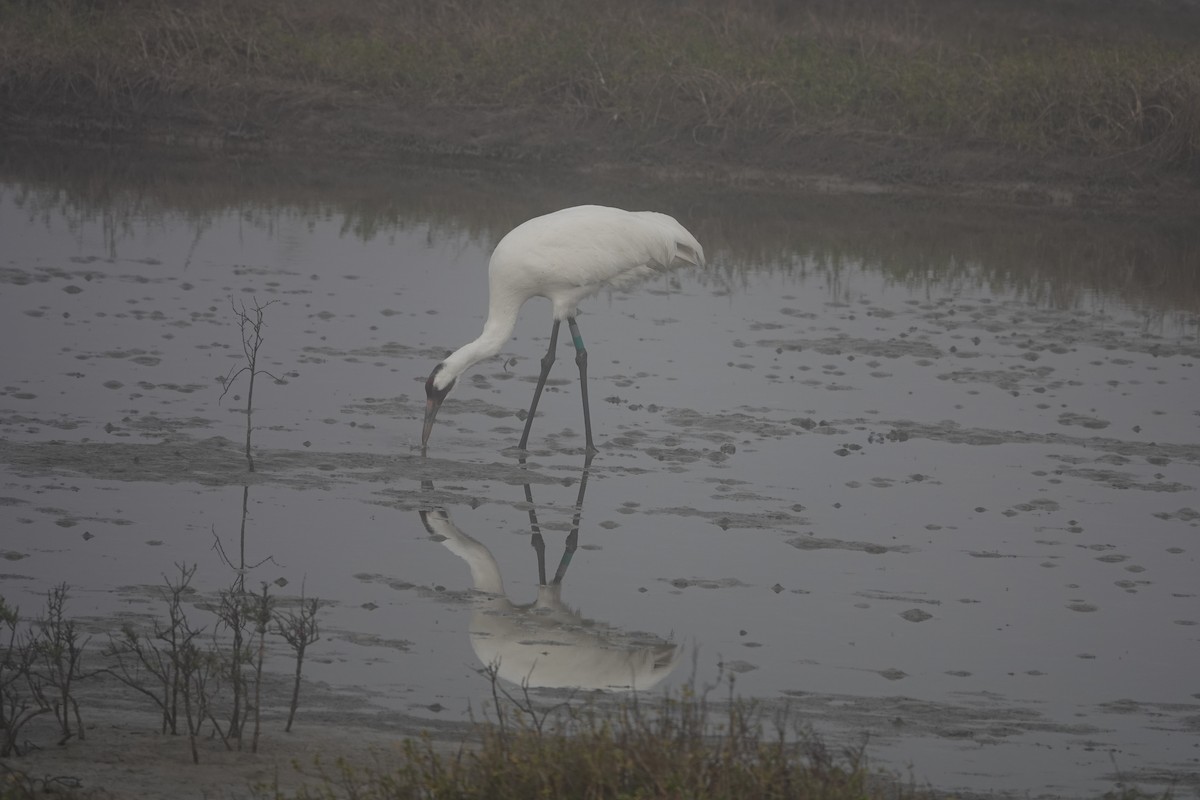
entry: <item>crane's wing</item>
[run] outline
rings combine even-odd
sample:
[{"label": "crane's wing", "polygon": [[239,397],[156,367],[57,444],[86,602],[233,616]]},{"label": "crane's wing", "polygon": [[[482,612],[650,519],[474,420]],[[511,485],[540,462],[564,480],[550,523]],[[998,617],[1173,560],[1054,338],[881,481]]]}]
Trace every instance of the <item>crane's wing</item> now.
[{"label": "crane's wing", "polygon": [[703,266],[703,249],[693,235],[669,215],[656,212],[630,212],[619,209],[593,205],[568,208],[532,219],[515,228],[500,241],[493,254],[489,270],[493,286],[522,298],[541,294],[568,305],[603,287],[624,287],[670,269],[687,265]]}]

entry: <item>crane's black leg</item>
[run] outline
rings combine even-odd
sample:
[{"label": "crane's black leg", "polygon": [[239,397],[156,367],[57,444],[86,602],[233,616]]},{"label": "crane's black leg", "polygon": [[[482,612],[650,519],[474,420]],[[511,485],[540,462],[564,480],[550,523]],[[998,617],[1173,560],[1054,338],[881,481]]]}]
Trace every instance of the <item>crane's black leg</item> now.
[{"label": "crane's black leg", "polygon": [[587,385],[586,367],[587,363],[587,353],[578,326],[574,317],[568,317],[569,329],[577,352],[576,361],[579,371],[580,377],[586,440],[586,452],[589,456],[598,452],[593,443]]},{"label": "crane's black leg", "polygon": [[[555,319],[553,325],[548,351],[541,361],[541,370],[535,391],[525,424],[523,433],[518,446],[522,450],[526,449],[527,442],[538,403],[550,370],[555,358],[555,353],[560,325],[560,320]],[[572,319],[571,326],[575,325]]]}]

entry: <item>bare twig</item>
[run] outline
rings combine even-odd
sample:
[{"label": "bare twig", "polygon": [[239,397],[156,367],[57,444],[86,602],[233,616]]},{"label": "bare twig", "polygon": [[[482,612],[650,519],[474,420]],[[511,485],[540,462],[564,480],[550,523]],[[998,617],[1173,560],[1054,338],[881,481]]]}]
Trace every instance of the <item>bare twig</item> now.
[{"label": "bare twig", "polygon": [[[110,642],[104,654],[115,657],[117,667],[106,671],[127,686],[150,698],[159,708],[162,714],[162,733],[178,734],[178,702],[187,677],[181,670],[184,665],[184,651],[204,629],[190,626],[183,605],[183,597],[190,592],[190,583],[197,567],[177,563],[178,577],[173,579],[164,576],[165,589],[163,597],[167,604],[167,621],[165,625],[155,620],[152,633],[143,636],[130,626],[124,627],[119,638],[110,637]],[[142,669],[153,677],[157,691],[145,685]]]},{"label": "bare twig", "polygon": [[254,672],[255,676],[254,713],[254,730],[251,745],[251,752],[256,754],[261,728],[261,691],[263,680],[263,668],[265,653],[265,639],[273,614],[274,599],[268,595],[268,585],[263,582],[261,593],[255,596],[253,603],[252,612],[258,638],[255,666]]},{"label": "bare twig", "polygon": [[307,647],[311,644],[319,640],[319,630],[316,617],[320,602],[317,598],[306,599],[302,591],[299,606],[299,613],[288,612],[284,614],[278,614],[274,617],[278,633],[285,639],[296,653],[296,667],[288,718],[285,731],[290,733],[298,706],[303,663]]},{"label": "bare twig", "polygon": [[[50,704],[59,725],[61,735],[58,744],[63,744],[74,737],[85,738],[78,702],[74,694],[74,682],[89,676],[82,671],[82,652],[90,637],[80,641],[74,622],[66,618],[65,607],[69,587],[65,582],[47,591],[46,616],[37,622],[38,630],[33,642],[36,667],[31,668],[31,673],[42,687],[53,690],[53,700]],[[73,730],[71,725],[72,717],[76,722]]]},{"label": "bare twig", "polygon": [[19,630],[20,622],[19,609],[8,607],[0,596],[0,631],[7,630],[7,643],[0,655],[0,757],[22,754],[18,743],[21,729],[34,718],[51,711],[32,668],[36,654],[36,642],[33,632]]},{"label": "bare twig", "polygon": [[246,402],[246,432],[245,453],[250,473],[255,470],[251,449],[252,416],[255,379],[258,374],[265,374],[280,384],[285,381],[266,370],[262,370],[257,367],[257,360],[260,348],[263,342],[262,329],[264,324],[263,313],[265,309],[277,301],[273,300],[261,305],[255,298],[251,309],[247,310],[245,303],[237,303],[231,298],[231,306],[238,321],[245,363],[236,369],[232,368],[222,380],[224,387],[219,399],[223,399],[239,376],[246,372],[248,376],[248,386]]}]

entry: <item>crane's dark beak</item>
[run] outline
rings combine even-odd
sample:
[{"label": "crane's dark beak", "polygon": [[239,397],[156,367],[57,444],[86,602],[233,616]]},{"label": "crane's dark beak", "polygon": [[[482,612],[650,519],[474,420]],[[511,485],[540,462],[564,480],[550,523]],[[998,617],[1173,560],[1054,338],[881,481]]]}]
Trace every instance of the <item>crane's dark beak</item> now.
[{"label": "crane's dark beak", "polygon": [[424,451],[431,433],[437,413],[446,394],[428,396],[421,440],[421,447]]},{"label": "crane's dark beak", "polygon": [[455,380],[451,380],[442,390],[435,387],[435,378],[443,368],[445,364],[438,364],[431,373],[426,382],[427,403],[421,441],[421,448],[424,452],[433,427],[434,421],[443,401],[455,384]]}]

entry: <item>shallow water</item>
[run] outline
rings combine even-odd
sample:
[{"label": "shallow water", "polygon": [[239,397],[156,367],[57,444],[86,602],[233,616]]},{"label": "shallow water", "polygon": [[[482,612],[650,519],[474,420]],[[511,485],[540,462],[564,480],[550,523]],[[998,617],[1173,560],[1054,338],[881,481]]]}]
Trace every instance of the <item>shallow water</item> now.
[{"label": "shallow water", "polygon": [[[54,583],[71,584],[70,611],[97,632],[158,612],[156,588],[178,563],[195,564],[203,597],[231,582],[215,541],[254,584],[326,601],[306,676],[332,696],[353,697],[357,716],[388,710],[436,723],[463,719],[491,696],[481,667],[493,658],[535,686],[670,688],[733,673],[737,693],[789,705],[824,735],[853,744],[868,734],[873,761],[941,788],[1084,796],[1126,781],[1188,795],[1200,788],[1200,609],[1196,577],[1200,506],[1200,411],[1195,375],[1200,352],[1200,224],[1060,211],[1008,211],[885,198],[778,197],[546,175],[140,159],[40,151],[8,154],[0,179],[0,313],[7,345],[0,357],[0,522],[4,596],[30,613]],[[564,345],[536,419],[526,464],[514,452],[550,326],[548,301],[531,300],[503,354],[466,374],[443,407],[426,460],[417,453],[425,378],[437,359],[478,334],[486,308],[485,259],[510,227],[539,212],[584,201],[672,212],[704,243],[711,266],[587,301],[581,313],[598,447],[576,524],[584,455],[576,370]],[[267,304],[252,418],[255,473],[244,460],[246,375],[220,396],[244,358],[233,306]],[[529,515],[533,508],[544,548],[541,572]]]}]

